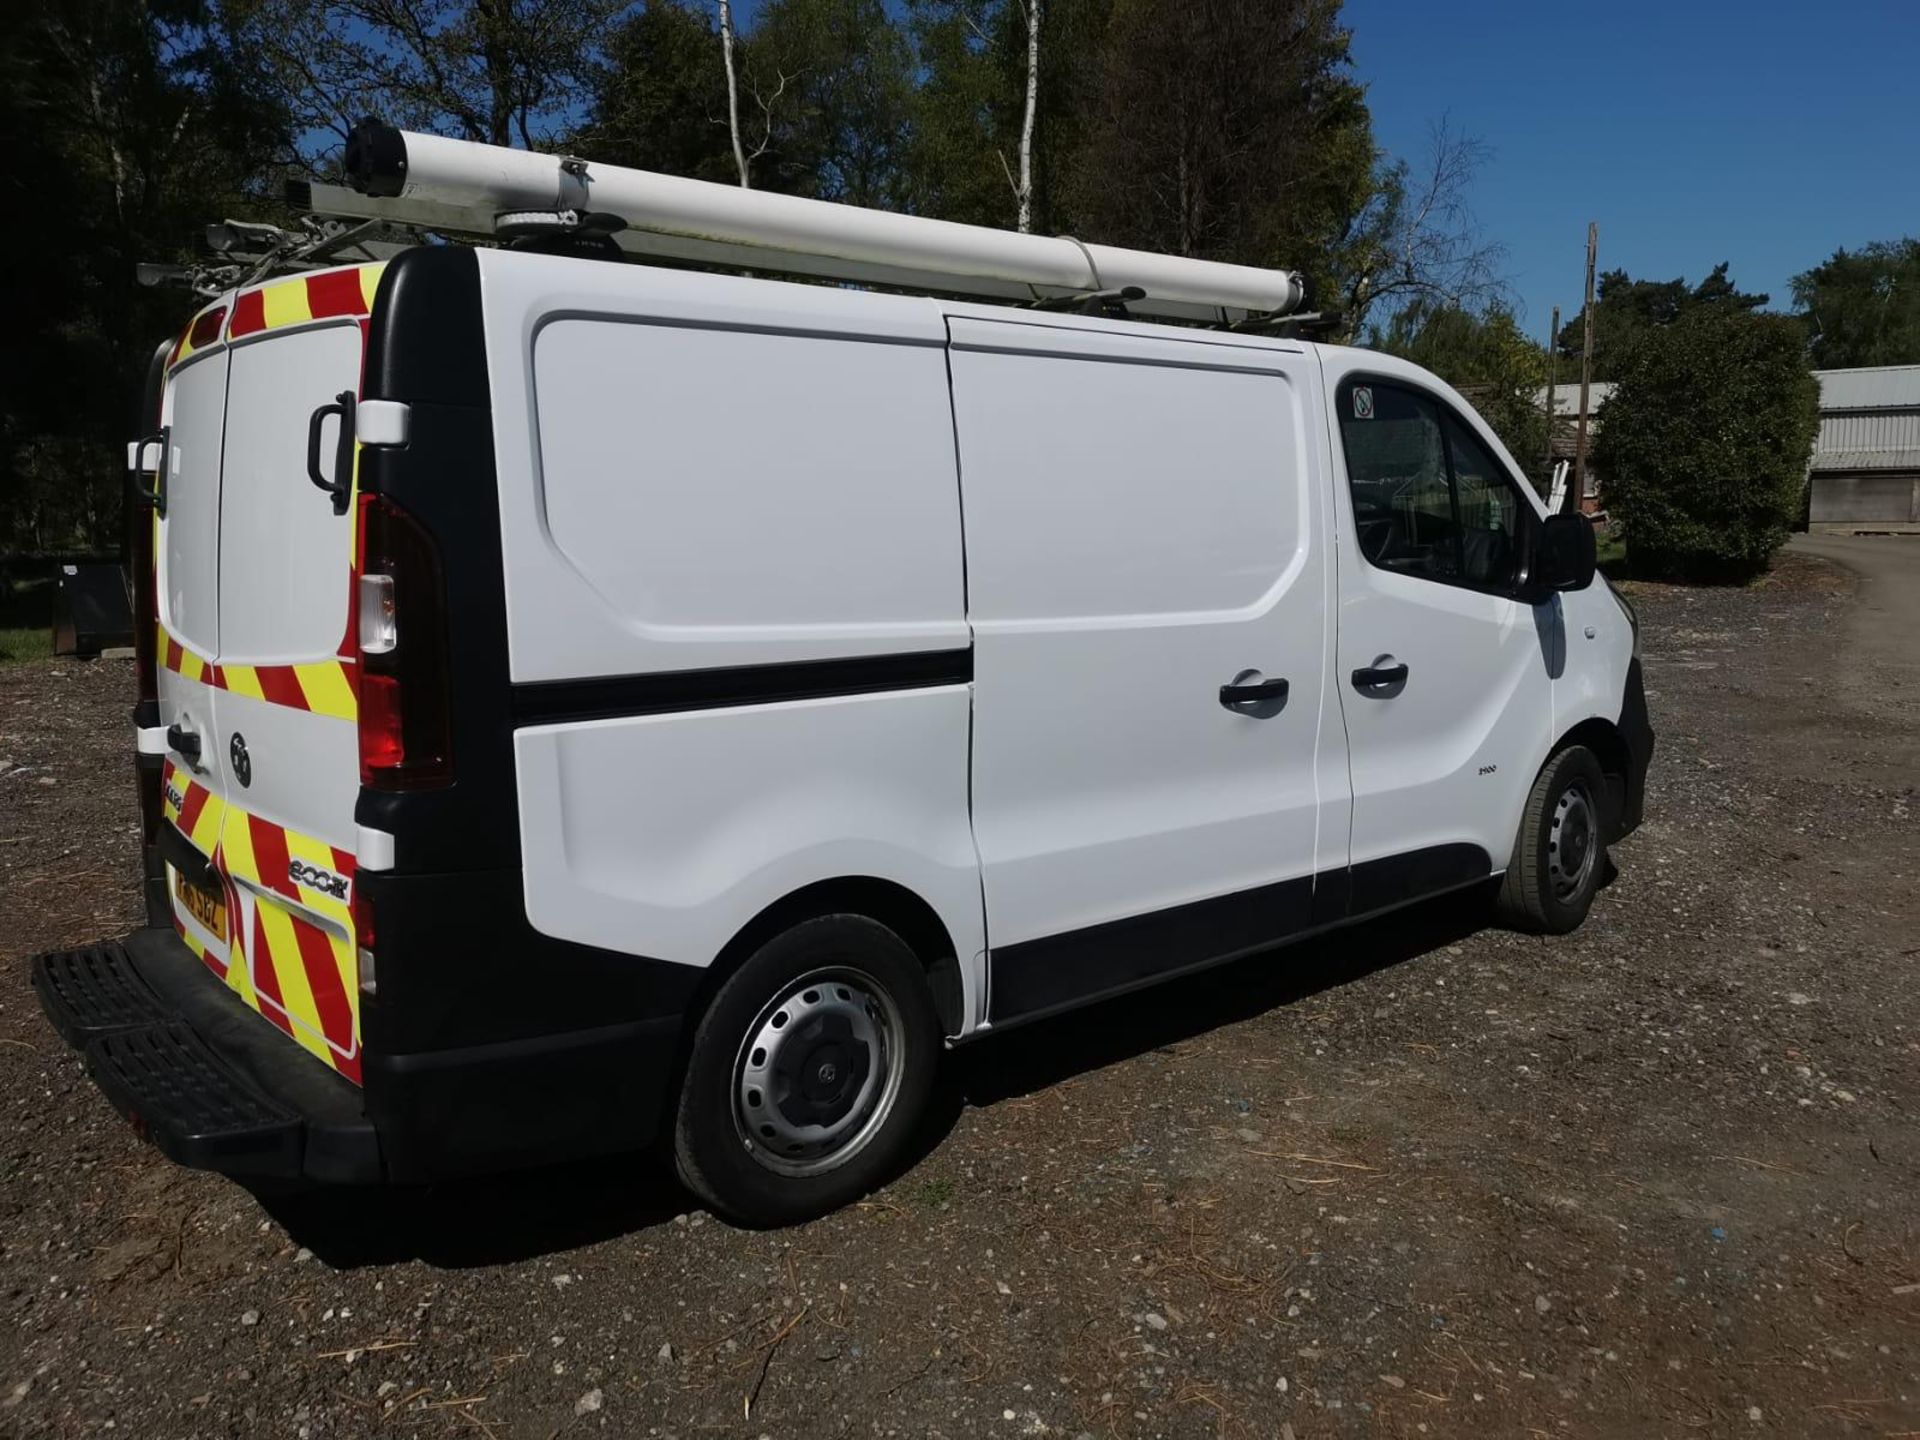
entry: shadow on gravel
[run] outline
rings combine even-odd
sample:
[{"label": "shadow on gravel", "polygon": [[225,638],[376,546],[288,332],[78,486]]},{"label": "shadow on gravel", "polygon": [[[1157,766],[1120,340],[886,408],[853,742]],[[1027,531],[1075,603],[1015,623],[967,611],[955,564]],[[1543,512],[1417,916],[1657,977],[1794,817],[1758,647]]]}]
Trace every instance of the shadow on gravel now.
[{"label": "shadow on gravel", "polygon": [[1309,941],[1244,958],[1045,1021],[1024,1026],[955,1050],[950,1070],[964,1102],[982,1107],[1029,1094],[1061,1081],[1229,1025],[1349,983],[1467,937],[1488,925],[1490,894],[1478,889],[1416,906]]},{"label": "shadow on gravel", "polygon": [[[1405,910],[1320,939],[1246,958],[965,1046],[952,1053],[925,1123],[895,1173],[908,1171],[941,1144],[967,1105],[988,1106],[1310,997],[1465,938],[1486,924],[1489,897],[1477,891]],[[261,1204],[296,1242],[332,1268],[347,1269],[413,1260],[452,1269],[512,1263],[606,1241],[663,1223],[699,1204],[675,1183],[666,1165],[648,1154],[573,1164],[416,1189],[340,1189],[260,1194]]]},{"label": "shadow on gravel", "polygon": [[657,1225],[699,1205],[675,1182],[668,1168],[648,1155],[583,1162],[419,1188],[340,1188],[258,1194],[262,1207],[301,1245],[330,1267],[346,1269],[418,1260],[438,1267],[456,1269],[518,1262],[603,1241]]}]

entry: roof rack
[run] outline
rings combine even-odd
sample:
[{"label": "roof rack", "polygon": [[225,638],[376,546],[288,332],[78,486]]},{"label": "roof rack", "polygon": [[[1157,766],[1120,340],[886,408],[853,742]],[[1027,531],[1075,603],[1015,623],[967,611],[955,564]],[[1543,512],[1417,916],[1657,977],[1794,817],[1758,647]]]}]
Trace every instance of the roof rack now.
[{"label": "roof rack", "polygon": [[609,244],[628,254],[1102,313],[1118,305],[1138,316],[1224,325],[1281,318],[1305,304],[1307,287],[1299,273],[1233,265],[880,211],[406,131],[370,118],[353,127],[345,151],[347,186],[312,184],[295,203],[325,216],[377,221],[445,234],[509,239],[538,248],[602,249]]}]

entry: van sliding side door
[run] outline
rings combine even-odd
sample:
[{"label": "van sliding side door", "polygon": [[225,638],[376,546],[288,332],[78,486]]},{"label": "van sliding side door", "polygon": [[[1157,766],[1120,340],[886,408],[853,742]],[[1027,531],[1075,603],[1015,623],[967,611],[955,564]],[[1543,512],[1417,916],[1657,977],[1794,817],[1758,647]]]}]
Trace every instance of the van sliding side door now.
[{"label": "van sliding side door", "polygon": [[974,649],[973,805],[991,948],[991,1019],[998,1023],[1030,1017],[1294,935],[1314,924],[1317,876],[1344,879],[1348,796],[1343,735],[1328,683],[1332,627],[1324,510],[1325,429],[1318,421],[1318,368],[1304,351],[1096,329],[1080,323],[949,318]]}]

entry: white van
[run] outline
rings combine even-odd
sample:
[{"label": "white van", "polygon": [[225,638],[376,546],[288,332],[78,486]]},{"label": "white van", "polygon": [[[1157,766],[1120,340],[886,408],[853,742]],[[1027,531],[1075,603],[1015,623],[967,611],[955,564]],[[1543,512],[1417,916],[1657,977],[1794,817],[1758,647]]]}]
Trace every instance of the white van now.
[{"label": "white van", "polygon": [[1638,824],[1651,745],[1631,609],[1594,576],[1592,531],[1579,516],[1548,516],[1481,418],[1432,375],[1378,353],[1242,334],[493,249],[422,245],[388,262],[267,282],[213,303],[157,361],[159,432],[138,449],[152,511],[150,642],[138,735],[148,774],[152,925],[122,940],[35,960],[42,1003],[115,1103],[175,1160],[261,1181],[411,1182],[662,1143],[697,1194],[742,1221],[783,1222],[844,1204],[887,1176],[921,1113],[943,1047],[1426,898],[1481,885],[1506,921],[1554,933],[1579,925],[1603,879],[1607,846]]}]

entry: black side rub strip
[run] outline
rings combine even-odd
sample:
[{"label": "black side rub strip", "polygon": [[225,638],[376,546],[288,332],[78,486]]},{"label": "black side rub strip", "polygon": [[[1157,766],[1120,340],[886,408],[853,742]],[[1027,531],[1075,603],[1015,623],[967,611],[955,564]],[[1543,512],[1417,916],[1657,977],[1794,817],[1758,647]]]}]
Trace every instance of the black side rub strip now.
[{"label": "black side rub strip", "polygon": [[654,674],[515,684],[511,698],[515,725],[551,724],[968,684],[973,678],[973,657],[969,647],[943,650],[667,672]]}]

